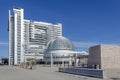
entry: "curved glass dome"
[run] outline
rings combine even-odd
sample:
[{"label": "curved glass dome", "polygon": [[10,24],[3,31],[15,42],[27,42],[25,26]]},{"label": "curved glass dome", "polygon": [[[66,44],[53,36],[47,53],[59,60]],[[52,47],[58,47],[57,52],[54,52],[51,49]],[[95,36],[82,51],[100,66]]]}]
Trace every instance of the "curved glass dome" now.
[{"label": "curved glass dome", "polygon": [[74,49],[73,45],[71,41],[64,37],[58,37],[57,39],[53,40],[48,43],[47,50],[74,50]]}]

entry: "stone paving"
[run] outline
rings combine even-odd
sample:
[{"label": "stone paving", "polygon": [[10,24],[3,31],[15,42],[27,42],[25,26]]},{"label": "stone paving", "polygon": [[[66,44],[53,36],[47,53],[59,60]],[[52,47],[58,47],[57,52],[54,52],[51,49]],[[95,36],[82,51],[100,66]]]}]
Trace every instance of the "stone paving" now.
[{"label": "stone paving", "polygon": [[0,80],[120,80],[120,79],[115,78],[111,79],[102,79],[89,77],[77,75],[70,74],[57,72],[58,70],[58,68],[56,67],[51,67],[53,68],[49,67],[43,67],[41,66],[35,70],[24,69],[19,67],[11,66],[0,66]]}]

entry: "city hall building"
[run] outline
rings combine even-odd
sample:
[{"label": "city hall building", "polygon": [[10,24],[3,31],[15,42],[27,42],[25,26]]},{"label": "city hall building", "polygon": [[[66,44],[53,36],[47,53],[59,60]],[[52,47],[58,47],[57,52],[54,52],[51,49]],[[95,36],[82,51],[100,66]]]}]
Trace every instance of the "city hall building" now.
[{"label": "city hall building", "polygon": [[72,66],[81,66],[83,64],[87,64],[87,60],[86,60],[88,57],[88,53],[84,51],[79,52],[81,51],[75,51],[75,48],[73,44],[70,40],[65,37],[61,36],[63,37],[59,37],[55,39],[50,41],[48,44],[44,54],[44,60],[46,64],[52,63],[51,64],[52,67],[52,64],[62,65],[63,66],[67,65]]},{"label": "city hall building", "polygon": [[37,60],[43,60],[44,51],[49,41],[50,41],[57,38],[58,37],[62,36],[62,24],[60,23],[54,24],[50,23],[42,22],[37,21],[29,20],[24,19],[24,9],[20,8],[16,8],[16,6],[13,10],[12,14],[10,10],[9,11],[9,19],[8,24],[9,22],[8,26],[9,34],[9,64],[12,64],[17,65],[22,63],[26,61],[27,59],[32,58],[36,59]]}]

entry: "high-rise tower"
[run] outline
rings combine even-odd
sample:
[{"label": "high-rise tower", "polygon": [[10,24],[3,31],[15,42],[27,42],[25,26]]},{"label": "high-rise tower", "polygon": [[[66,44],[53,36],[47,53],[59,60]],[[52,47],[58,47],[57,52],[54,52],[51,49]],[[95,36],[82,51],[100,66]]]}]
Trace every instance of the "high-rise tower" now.
[{"label": "high-rise tower", "polygon": [[59,24],[54,24],[43,22],[34,21],[30,20],[25,20],[24,17],[24,10],[21,8],[15,8],[14,7],[13,12],[11,16],[11,12],[9,9],[9,26],[8,24],[9,30],[9,64],[13,64],[16,65],[21,64],[21,63],[26,61],[28,59],[33,58],[37,60],[39,60],[43,59],[43,55],[44,55],[43,53],[46,47],[48,42],[53,39],[58,38],[56,37],[62,36],[62,24],[58,23]]}]

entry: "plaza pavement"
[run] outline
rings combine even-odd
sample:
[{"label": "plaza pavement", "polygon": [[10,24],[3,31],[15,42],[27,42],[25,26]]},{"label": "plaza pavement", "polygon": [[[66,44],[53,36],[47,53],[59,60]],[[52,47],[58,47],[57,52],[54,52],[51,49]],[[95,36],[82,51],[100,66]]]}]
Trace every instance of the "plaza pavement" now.
[{"label": "plaza pavement", "polygon": [[89,77],[77,75],[70,74],[58,72],[58,68],[56,67],[51,67],[53,68],[49,67],[45,67],[39,66],[40,67],[35,70],[24,69],[19,67],[13,66],[0,66],[0,80],[120,80],[120,79],[102,79]]}]

